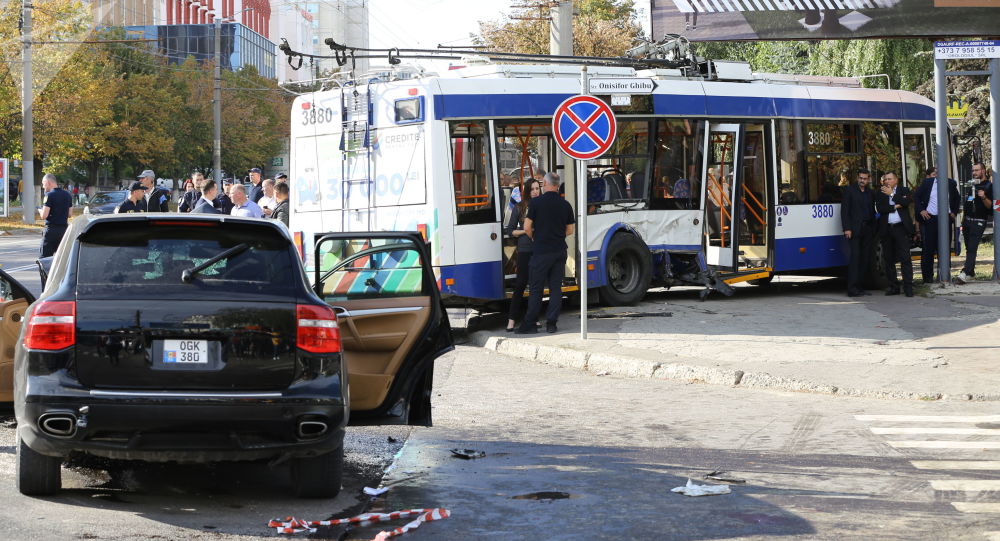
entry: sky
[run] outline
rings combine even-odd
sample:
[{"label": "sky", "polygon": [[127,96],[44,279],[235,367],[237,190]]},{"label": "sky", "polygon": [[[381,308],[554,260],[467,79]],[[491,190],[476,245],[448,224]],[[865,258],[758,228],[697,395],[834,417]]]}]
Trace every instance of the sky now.
[{"label": "sky", "polygon": [[511,5],[522,4],[524,1],[510,0],[369,0],[369,41],[373,48],[399,47],[404,48],[436,48],[438,44],[453,45],[467,45],[472,43],[469,34],[478,32],[478,20],[499,19],[503,14],[511,11]]},{"label": "sky", "polygon": [[[371,48],[436,48],[438,44],[449,45],[471,45],[470,33],[478,33],[478,22],[484,20],[495,20],[514,10],[510,6],[532,4],[533,0],[369,0],[369,40]],[[648,29],[649,0],[636,0],[642,26]]]}]

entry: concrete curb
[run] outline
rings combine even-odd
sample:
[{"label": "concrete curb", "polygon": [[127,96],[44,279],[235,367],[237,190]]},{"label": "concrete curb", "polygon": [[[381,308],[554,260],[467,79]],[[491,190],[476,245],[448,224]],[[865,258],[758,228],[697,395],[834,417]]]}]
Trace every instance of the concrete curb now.
[{"label": "concrete curb", "polygon": [[600,352],[589,352],[572,348],[537,344],[530,340],[509,338],[478,332],[469,335],[471,344],[502,354],[551,365],[582,370],[598,376],[612,376],[669,380],[757,389],[826,394],[849,397],[884,399],[932,401],[943,400],[968,401],[1000,401],[1000,393],[951,394],[928,392],[890,391],[865,388],[846,388],[823,383],[777,376],[764,372],[749,372],[673,362],[665,363],[623,355]]}]

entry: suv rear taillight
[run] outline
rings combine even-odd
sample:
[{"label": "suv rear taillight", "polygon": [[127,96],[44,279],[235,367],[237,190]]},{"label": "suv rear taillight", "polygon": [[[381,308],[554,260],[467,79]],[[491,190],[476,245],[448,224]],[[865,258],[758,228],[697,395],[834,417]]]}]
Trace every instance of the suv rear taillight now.
[{"label": "suv rear taillight", "polygon": [[297,305],[296,309],[297,315],[297,347],[312,353],[335,353],[340,352],[341,348],[340,336],[336,313],[332,308],[326,306],[308,305]]},{"label": "suv rear taillight", "polygon": [[62,350],[75,344],[75,313],[76,303],[72,301],[44,301],[33,307],[27,319],[24,343],[25,348],[35,350]]}]

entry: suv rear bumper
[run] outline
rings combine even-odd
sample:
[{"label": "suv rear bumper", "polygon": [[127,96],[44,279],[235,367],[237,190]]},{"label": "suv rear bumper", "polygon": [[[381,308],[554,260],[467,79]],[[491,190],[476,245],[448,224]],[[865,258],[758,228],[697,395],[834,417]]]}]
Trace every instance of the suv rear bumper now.
[{"label": "suv rear bumper", "polygon": [[[340,397],[241,392],[227,393],[99,391],[66,390],[64,394],[30,394],[17,403],[18,431],[25,443],[36,452],[51,456],[65,456],[74,451],[115,459],[190,462],[299,458],[325,454],[342,447],[348,409]],[[48,427],[41,426],[48,419],[53,420]],[[53,434],[53,427],[60,429],[60,434]]]}]

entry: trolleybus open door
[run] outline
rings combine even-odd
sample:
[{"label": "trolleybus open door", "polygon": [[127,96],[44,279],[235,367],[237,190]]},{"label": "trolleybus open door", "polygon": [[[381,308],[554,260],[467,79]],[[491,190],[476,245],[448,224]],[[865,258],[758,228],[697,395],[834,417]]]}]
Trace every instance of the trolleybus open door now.
[{"label": "trolleybus open door", "polygon": [[711,124],[709,132],[704,171],[705,177],[703,184],[705,207],[705,247],[706,261],[708,265],[724,271],[737,271],[737,265],[740,219],[738,218],[740,194],[742,155],[741,148],[743,133],[741,124]]}]

